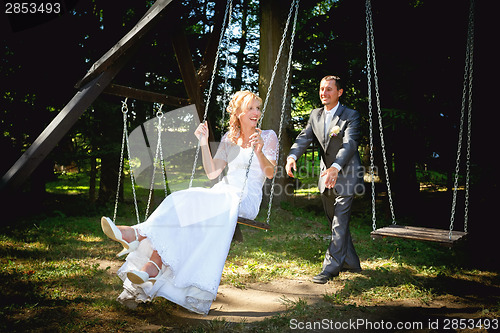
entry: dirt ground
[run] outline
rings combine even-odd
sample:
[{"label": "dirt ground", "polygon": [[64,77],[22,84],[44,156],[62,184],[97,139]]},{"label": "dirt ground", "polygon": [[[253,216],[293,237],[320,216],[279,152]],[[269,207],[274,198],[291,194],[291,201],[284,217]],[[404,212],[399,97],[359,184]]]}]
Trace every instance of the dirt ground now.
[{"label": "dirt ground", "polygon": [[[410,300],[377,302],[377,304],[364,304],[360,302],[347,312],[344,305],[330,305],[339,308],[340,317],[335,318],[336,322],[328,318],[330,325],[346,325],[342,332],[381,331],[375,326],[372,331],[365,326],[347,326],[351,321],[365,320],[361,325],[378,325],[382,323],[394,325],[398,323],[423,325],[423,329],[391,329],[396,332],[435,332],[439,331],[460,332],[494,332],[495,330],[478,327],[471,329],[452,329],[453,319],[469,320],[475,324],[486,318],[498,318],[488,313],[488,308],[499,306],[500,286],[491,284],[481,285],[466,285],[459,281],[438,281],[445,284],[450,291],[426,304]],[[324,285],[312,283],[309,278],[298,278],[293,280],[282,279],[264,283],[248,283],[243,289],[227,285],[220,285],[217,298],[213,303],[208,316],[198,315],[177,306],[168,316],[168,321],[156,324],[131,319],[127,322],[133,326],[132,331],[144,332],[162,330],[172,331],[185,330],[189,327],[197,327],[215,320],[224,321],[228,323],[254,323],[284,312],[291,301],[306,300],[308,305],[324,301],[324,295],[333,293],[341,288],[341,283],[334,280]],[[101,263],[102,267],[110,266],[109,274],[115,274],[121,262],[107,261]],[[308,324],[307,321],[295,324],[290,322],[290,331]],[[306,329],[301,331],[325,331],[325,326],[318,330]]]}]

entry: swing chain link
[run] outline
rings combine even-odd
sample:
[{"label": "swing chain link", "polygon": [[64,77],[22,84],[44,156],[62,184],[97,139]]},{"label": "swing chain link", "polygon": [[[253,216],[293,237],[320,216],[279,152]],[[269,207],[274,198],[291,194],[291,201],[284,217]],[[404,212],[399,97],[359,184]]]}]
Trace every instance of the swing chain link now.
[{"label": "swing chain link", "polygon": [[[458,187],[461,155],[462,147],[462,139],[464,127],[465,113],[465,107],[468,103],[468,110],[467,119],[468,123],[467,136],[466,174],[465,187],[465,203],[464,226],[464,231],[467,232],[468,224],[468,216],[470,172],[471,131],[472,92],[473,68],[473,53],[474,31],[474,0],[471,0],[469,13],[469,17],[467,39],[466,55],[462,96],[461,112],[457,152],[454,180],[452,204],[449,231],[449,239],[451,239],[454,226]],[[468,96],[468,102],[466,100]]]},{"label": "swing chain link", "polygon": [[386,155],[384,135],[383,134],[383,127],[378,79],[374,38],[373,19],[372,15],[371,2],[370,0],[366,0],[366,17],[367,39],[367,71],[369,91],[369,104],[370,126],[370,153],[372,184],[372,214],[373,230],[377,229],[376,228],[375,207],[374,209],[375,203],[374,176],[374,165],[372,131],[373,129],[371,121],[372,114],[371,93],[371,73],[371,67],[369,61],[370,57],[369,53],[371,48],[373,67],[373,72],[376,97],[377,110],[379,123],[379,131],[381,143],[381,148],[386,179],[387,190],[392,220],[392,224],[396,225],[396,219],[389,176],[389,169]]},{"label": "swing chain link", "polygon": [[157,112],[156,113],[156,117],[160,120],[162,119],[164,114],[162,110],[163,105],[162,103],[159,107]]},{"label": "swing chain link", "polygon": [[128,107],[127,102],[128,98],[125,98],[125,101],[121,101],[122,105],[121,112],[122,110],[122,113],[126,115],[128,112]]}]

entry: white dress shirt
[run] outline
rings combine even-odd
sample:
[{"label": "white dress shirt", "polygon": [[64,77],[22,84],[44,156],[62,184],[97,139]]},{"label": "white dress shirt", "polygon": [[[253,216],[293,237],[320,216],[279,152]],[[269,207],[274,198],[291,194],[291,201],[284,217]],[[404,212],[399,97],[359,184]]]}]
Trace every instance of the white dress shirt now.
[{"label": "white dress shirt", "polygon": [[[327,111],[326,106],[324,107],[325,117],[325,136],[327,135],[328,129],[331,122],[340,104],[341,103],[336,103],[338,104],[331,109]],[[341,167],[338,163],[334,163],[330,166],[335,168],[340,171]],[[295,160],[297,160],[297,156],[293,155],[295,154],[291,154],[287,157],[291,157]]]}]

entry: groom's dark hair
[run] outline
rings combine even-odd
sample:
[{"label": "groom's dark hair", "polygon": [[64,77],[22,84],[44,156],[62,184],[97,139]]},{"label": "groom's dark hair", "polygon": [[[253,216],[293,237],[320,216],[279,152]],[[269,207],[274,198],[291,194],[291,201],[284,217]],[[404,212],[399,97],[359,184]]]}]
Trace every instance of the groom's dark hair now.
[{"label": "groom's dark hair", "polygon": [[343,86],[341,78],[339,76],[331,75],[326,75],[321,81],[325,80],[328,81],[335,80],[335,84],[337,88],[337,90],[343,89]]}]

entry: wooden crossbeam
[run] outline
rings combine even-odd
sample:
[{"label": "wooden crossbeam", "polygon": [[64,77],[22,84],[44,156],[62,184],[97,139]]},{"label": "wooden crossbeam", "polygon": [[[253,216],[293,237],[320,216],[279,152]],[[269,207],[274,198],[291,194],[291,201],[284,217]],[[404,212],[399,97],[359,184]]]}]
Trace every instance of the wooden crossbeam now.
[{"label": "wooden crossbeam", "polygon": [[453,246],[453,245],[466,237],[467,233],[459,231],[453,231],[450,239],[449,235],[449,230],[420,227],[404,226],[393,225],[393,226],[384,227],[371,232],[372,239],[382,239],[388,237],[392,237],[434,242],[447,246]]},{"label": "wooden crossbeam", "polygon": [[187,99],[165,95],[160,93],[152,92],[124,86],[115,84],[111,84],[102,92],[111,95],[129,98],[147,102],[156,103],[180,107],[185,106],[192,104],[189,99]]}]

